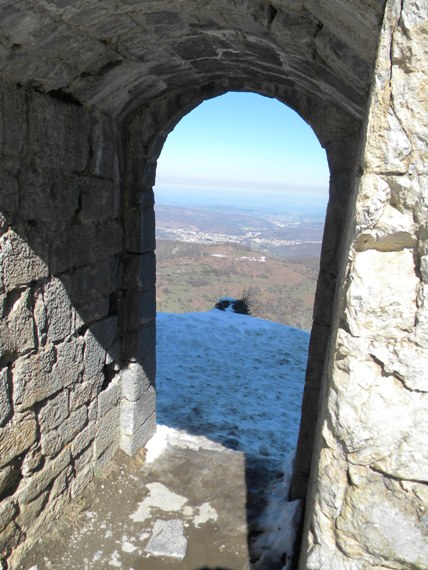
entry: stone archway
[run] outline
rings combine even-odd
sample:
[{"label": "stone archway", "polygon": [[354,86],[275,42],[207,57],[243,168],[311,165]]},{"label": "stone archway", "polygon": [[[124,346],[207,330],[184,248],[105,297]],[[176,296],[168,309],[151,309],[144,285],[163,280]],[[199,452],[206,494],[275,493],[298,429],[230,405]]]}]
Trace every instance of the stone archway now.
[{"label": "stone archway", "polygon": [[[426,8],[410,0],[384,0],[321,3],[313,1],[254,0],[210,2],[183,0],[58,3],[52,0],[25,0],[0,7],[1,139],[1,278],[2,336],[0,405],[0,524],[2,557],[17,561],[23,548],[83,487],[118,446],[121,419],[124,446],[130,451],[142,444],[153,428],[153,235],[152,194],[155,160],[173,123],[199,102],[229,89],[258,91],[287,103],[311,124],[327,151],[332,178],[326,236],[324,242],[294,490],[295,496],[304,496],[314,449],[301,563],[302,568],[373,566],[424,568],[426,545],[423,522],[427,481],[424,427],[418,420],[427,410],[424,370],[427,331],[425,226],[426,124]],[[392,519],[412,537],[412,550],[393,532]],[[366,500],[374,494],[381,500],[384,518]],[[387,415],[381,426],[376,418],[379,409]],[[377,292],[387,290],[387,304]],[[348,220],[343,215],[349,202]]]},{"label": "stone archway", "polygon": [[[342,243],[347,212],[354,182],[353,160],[359,133],[359,122],[335,107],[293,90],[279,89],[255,82],[243,84],[237,80],[219,83],[212,83],[156,100],[137,114],[130,125],[126,185],[126,203],[124,207],[125,233],[129,240],[126,246],[128,261],[125,265],[125,280],[130,289],[124,294],[133,300],[128,303],[134,310],[127,312],[125,318],[132,331],[129,337],[125,337],[124,346],[135,346],[136,335],[154,334],[154,255],[155,239],[153,186],[155,182],[156,163],[168,134],[183,117],[202,101],[230,90],[243,90],[273,96],[292,107],[311,124],[321,143],[326,149],[331,171],[329,206],[327,212],[318,289],[314,312],[314,318],[301,432],[301,450],[296,471],[294,494],[296,498],[305,498],[315,431],[322,370],[331,324],[331,314],[335,292],[335,282],[339,269],[340,251],[338,244]],[[154,360],[147,364],[147,358],[155,358],[146,354],[141,357],[145,363],[141,369],[141,375],[151,377],[154,384]],[[141,284],[140,272],[136,269],[144,267],[148,276],[145,288]],[[139,445],[138,436],[131,449]],[[159,123],[160,116],[164,122]]]}]

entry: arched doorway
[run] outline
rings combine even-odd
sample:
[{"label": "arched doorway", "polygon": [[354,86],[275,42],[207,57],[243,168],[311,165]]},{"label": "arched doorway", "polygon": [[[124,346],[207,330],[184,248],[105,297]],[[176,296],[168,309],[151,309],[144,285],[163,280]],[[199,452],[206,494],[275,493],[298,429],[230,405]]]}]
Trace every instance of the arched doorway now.
[{"label": "arched doorway", "polygon": [[[154,348],[154,264],[155,228],[153,208],[154,200],[153,188],[155,181],[156,163],[168,134],[181,119],[201,102],[228,91],[240,91],[239,82],[227,82],[222,84],[210,84],[174,95],[173,100],[167,97],[159,100],[135,117],[129,131],[129,156],[126,186],[128,196],[125,208],[125,218],[131,224],[127,233],[127,249],[130,253],[130,260],[126,265],[125,279],[132,291],[133,306],[146,307],[146,313],[138,312],[140,322],[132,323],[133,315],[129,314],[127,325],[133,331],[125,335],[124,342],[128,349],[136,351],[129,356],[140,363],[144,377],[149,377],[154,386],[155,359],[152,351],[143,350],[140,355],[137,348],[144,345],[141,338],[151,336],[150,346]],[[342,238],[348,201],[351,194],[353,175],[352,168],[346,169],[337,155],[351,156],[355,150],[356,137],[349,134],[358,132],[358,122],[337,109],[309,98],[297,97],[296,93],[285,90],[281,98],[275,93],[278,99],[292,106],[312,125],[322,145],[326,148],[330,171],[330,200],[327,214],[313,327],[300,433],[300,459],[298,455],[294,497],[304,497],[309,473],[316,418],[314,411],[317,407],[321,373],[329,334],[329,329],[339,263],[338,245]],[[138,284],[135,269],[144,265],[150,269],[145,278],[151,289],[145,289]],[[252,91],[269,95],[270,91],[255,84]],[[154,130],[152,121],[162,116],[163,126],[157,124]],[[147,299],[152,299],[151,304],[147,304]]]}]

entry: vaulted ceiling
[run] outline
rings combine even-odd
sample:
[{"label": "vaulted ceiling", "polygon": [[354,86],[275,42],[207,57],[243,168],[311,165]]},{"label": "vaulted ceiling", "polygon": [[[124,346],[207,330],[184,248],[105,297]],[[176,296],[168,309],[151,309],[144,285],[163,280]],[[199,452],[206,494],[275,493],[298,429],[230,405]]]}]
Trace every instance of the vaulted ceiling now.
[{"label": "vaulted ceiling", "polygon": [[116,115],[162,94],[210,81],[238,79],[243,83],[257,81],[283,86],[292,86],[332,102],[356,117],[361,117],[366,104],[385,0],[269,0],[57,0],[14,0],[0,4],[0,77],[3,81],[28,85],[44,92],[55,92]]}]

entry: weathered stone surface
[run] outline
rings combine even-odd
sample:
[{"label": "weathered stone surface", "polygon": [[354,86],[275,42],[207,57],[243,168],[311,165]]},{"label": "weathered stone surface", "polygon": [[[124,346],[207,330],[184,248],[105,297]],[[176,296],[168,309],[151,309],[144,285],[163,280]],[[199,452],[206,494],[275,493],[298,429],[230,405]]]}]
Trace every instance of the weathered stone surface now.
[{"label": "weathered stone surface", "polygon": [[[338,531],[338,542],[340,546],[349,557],[368,560],[375,564],[379,556],[387,558],[388,565],[392,568],[402,568],[406,566],[412,566],[416,568],[423,568],[426,562],[428,554],[428,542],[425,530],[420,526],[419,515],[421,505],[412,495],[403,491],[398,482],[390,481],[387,486],[394,488],[394,493],[385,492],[385,485],[382,477],[378,474],[369,472],[359,477],[358,482],[348,489],[341,514],[337,521]],[[377,499],[367,502],[367,495]]]},{"label": "weathered stone surface", "polygon": [[64,339],[74,332],[75,319],[73,307],[65,287],[59,279],[54,278],[44,285],[43,299],[46,307],[47,327],[47,332],[48,340],[53,343]]},{"label": "weathered stone surface", "polygon": [[36,428],[36,423],[33,417],[30,416],[22,419],[21,421],[10,424],[6,427],[1,429],[0,434],[0,467],[7,465],[11,460],[19,455],[29,448],[35,442],[37,433]]},{"label": "weathered stone surface", "polygon": [[[347,324],[353,336],[359,336],[373,334],[390,336],[391,330],[395,330],[398,335],[412,330],[414,326],[414,315],[408,311],[408,307],[416,304],[416,299],[419,281],[416,275],[412,250],[406,250],[396,252],[380,252],[373,250],[356,253],[353,268],[353,279],[347,293]],[[388,282],[384,280],[385,273],[389,275]],[[403,271],[406,275],[406,279],[402,280]]]},{"label": "weathered stone surface", "polygon": [[75,498],[80,495],[89,483],[93,480],[94,476],[94,469],[92,465],[87,465],[73,480],[70,486],[70,497]]},{"label": "weathered stone surface", "polygon": [[49,496],[49,491],[44,491],[37,497],[32,501],[27,504],[21,506],[20,514],[16,518],[16,522],[22,530],[27,531],[31,526],[34,522],[37,517],[42,511],[48,500]]},{"label": "weathered stone surface", "polygon": [[[113,220],[102,223],[84,223],[76,224],[68,228],[58,236],[50,251],[50,255],[49,264],[53,274],[58,274],[68,270],[75,269],[84,266],[97,263],[114,255],[122,251],[122,230],[120,224]],[[87,246],[91,243],[91,247]]]},{"label": "weathered stone surface", "polygon": [[40,468],[40,466],[44,460],[40,448],[40,443],[36,442],[33,446],[25,455],[21,468],[22,475],[25,477],[29,477],[36,471]]},{"label": "weathered stone surface", "polygon": [[15,354],[23,354],[35,348],[35,344],[33,319],[31,309],[31,292],[29,288],[24,290],[16,290],[8,294],[5,301],[2,321],[0,323],[0,354],[3,358],[8,355]]},{"label": "weathered stone surface", "polygon": [[155,284],[155,269],[156,259],[154,253],[146,253],[148,254],[137,255],[139,254],[132,255],[128,255],[126,259],[125,272],[125,285],[129,290],[134,291],[147,290],[153,288]]},{"label": "weathered stone surface", "polygon": [[103,372],[106,356],[106,349],[100,343],[93,332],[92,327],[90,328],[85,335],[84,371],[84,380],[87,381]]},{"label": "weathered stone surface", "polygon": [[2,425],[11,414],[10,386],[9,371],[6,367],[0,370],[0,428]]},{"label": "weathered stone surface", "polygon": [[8,499],[1,502],[0,508],[0,531],[6,528],[6,527],[13,519],[17,511],[16,505],[12,499]]},{"label": "weathered stone surface", "polygon": [[13,489],[17,487],[21,476],[18,464],[12,464],[0,469],[0,496],[3,497],[12,494]]},{"label": "weathered stone surface", "polygon": [[38,419],[42,430],[52,430],[59,426],[69,415],[69,398],[68,391],[63,390],[52,399],[48,400],[46,404],[42,408],[39,413]]},{"label": "weathered stone surface", "polygon": [[80,267],[61,276],[61,280],[65,287],[74,306],[79,307],[89,302],[93,302],[101,297],[106,297],[110,294],[111,284],[110,276],[112,263],[110,259],[106,259],[92,265]]},{"label": "weathered stone surface", "polygon": [[345,268],[329,366],[326,370],[326,398],[322,403],[323,419],[316,454],[312,501],[308,506],[300,568],[427,568],[428,548],[425,514],[427,507],[428,456],[424,442],[428,435],[425,420],[428,405],[426,340],[427,324],[425,270],[427,211],[421,212],[420,204],[426,204],[426,188],[421,187],[421,178],[425,178],[427,160],[426,125],[419,130],[419,123],[428,107],[415,85],[426,81],[426,26],[427,8],[411,0],[405,2],[388,1],[369,110],[367,131],[362,151],[362,168],[350,232],[350,245]]},{"label": "weathered stone surface", "polygon": [[110,118],[103,114],[96,117],[93,121],[92,129],[91,133],[92,137],[92,147],[95,151],[90,161],[90,165],[91,171],[94,175],[109,179],[113,179],[118,169],[118,161],[116,145],[115,128]]},{"label": "weathered stone surface", "polygon": [[3,212],[9,216],[12,216],[18,209],[19,197],[18,188],[18,184],[16,178],[8,174],[0,174],[0,201],[1,207]]},{"label": "weathered stone surface", "polygon": [[154,286],[152,289],[138,292],[127,291],[124,300],[124,309],[128,317],[125,325],[127,330],[134,330],[139,328],[143,325],[151,322],[155,318],[156,310],[156,294]]},{"label": "weathered stone surface", "polygon": [[150,381],[145,372],[143,367],[139,363],[131,362],[122,373],[122,396],[127,400],[131,402],[135,402],[141,398],[147,391],[150,386]]},{"label": "weathered stone surface", "polygon": [[41,439],[41,449],[44,456],[55,456],[84,428],[87,423],[87,408],[84,406],[75,411],[56,428],[47,432],[42,432]]},{"label": "weathered stone surface", "polygon": [[79,218],[84,222],[107,220],[117,218],[119,211],[120,200],[117,189],[112,181],[102,179],[85,177],[77,180],[79,187],[79,191],[81,203],[81,208],[79,212]]},{"label": "weathered stone surface", "polygon": [[122,399],[121,410],[121,434],[131,435],[139,429],[155,411],[155,391],[153,387],[149,387],[148,389],[141,398],[135,401],[129,401],[126,399]]},{"label": "weathered stone surface", "polygon": [[70,449],[67,446],[56,458],[49,460],[45,463],[42,470],[38,471],[31,477],[25,479],[20,486],[18,490],[18,500],[21,505],[25,505],[31,502],[37,497],[50,485],[52,481],[56,479],[63,470],[67,468],[71,461]]},{"label": "weathered stone surface", "polygon": [[0,249],[2,253],[2,258],[3,280],[6,292],[11,291],[19,286],[26,285],[32,281],[44,278],[48,276],[48,269],[45,261],[40,258],[23,239],[20,238],[11,228],[7,233],[3,234],[0,238]]},{"label": "weathered stone surface", "polygon": [[73,441],[71,449],[73,457],[77,456],[90,445],[90,443],[94,440],[96,432],[96,428],[95,424],[92,420],[84,429],[80,431]]},{"label": "weathered stone surface", "polygon": [[26,94],[24,88],[8,87],[5,85],[0,88],[0,107],[1,111],[0,116],[0,151],[3,156],[9,156],[18,157],[25,149],[26,115],[27,117],[26,106]]},{"label": "weathered stone surface", "polygon": [[98,421],[94,452],[96,458],[100,458],[109,448],[113,452],[118,448],[119,436],[120,414],[120,406],[116,406],[101,418]]},{"label": "weathered stone surface", "polygon": [[131,456],[136,454],[149,440],[156,432],[156,415],[154,412],[142,425],[131,434],[128,434],[122,431],[120,438],[120,445],[121,449]]},{"label": "weathered stone surface", "polygon": [[[32,150],[34,163],[39,168],[54,168],[82,172],[86,166],[89,155],[89,135],[90,125],[89,116],[86,110],[76,104],[65,104],[52,97],[40,94],[33,94],[29,107],[29,142]],[[50,136],[46,138],[46,131],[50,132]]]},{"label": "weathered stone surface", "polygon": [[105,390],[101,391],[98,397],[98,417],[101,417],[105,415],[113,408],[118,405],[120,399],[121,391],[118,379],[114,379],[110,384]]},{"label": "weathered stone surface", "polygon": [[73,338],[69,341],[61,344],[56,348],[50,343],[37,354],[20,358],[14,363],[13,370],[14,392],[13,397],[15,406],[19,409],[26,409],[79,380],[83,366],[82,359],[82,340],[78,338]]}]

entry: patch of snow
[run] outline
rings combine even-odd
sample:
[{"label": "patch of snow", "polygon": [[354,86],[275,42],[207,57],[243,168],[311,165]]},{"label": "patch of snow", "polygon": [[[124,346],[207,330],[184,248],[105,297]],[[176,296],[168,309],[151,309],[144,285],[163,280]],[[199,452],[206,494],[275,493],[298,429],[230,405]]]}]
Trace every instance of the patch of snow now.
[{"label": "patch of snow", "polygon": [[153,556],[168,557],[176,558],[181,560],[185,558],[187,547],[187,540],[184,535],[184,526],[182,521],[177,518],[172,520],[156,520],[154,524],[152,536],[145,548],[145,552]]},{"label": "patch of snow", "polygon": [[[300,509],[299,502],[288,503],[289,465],[284,466],[287,457],[296,447],[299,426],[309,338],[309,333],[292,327],[228,311],[214,309],[205,313],[172,314],[157,313],[157,414],[160,424],[154,437],[148,446],[148,460],[158,456],[170,446],[198,449],[214,446],[223,450],[227,448],[244,452],[249,460],[262,458],[265,466],[273,471],[281,470],[285,476],[273,484],[268,497],[269,503],[261,523],[263,531],[259,538],[258,547],[262,555],[266,557],[269,550],[277,564],[284,552],[291,556],[296,523]],[[204,515],[201,511],[193,522],[197,526]]]},{"label": "patch of snow", "polygon": [[102,552],[101,550],[96,552],[95,553],[93,557],[93,562],[97,562],[97,561],[101,560],[103,554],[103,550]]},{"label": "patch of snow", "polygon": [[193,521],[195,526],[198,528],[203,524],[207,523],[207,522],[211,521],[215,522],[218,518],[218,514],[216,510],[208,503],[203,503],[198,509],[198,514]]},{"label": "patch of snow", "polygon": [[127,540],[123,540],[122,543],[122,551],[129,553],[131,553],[138,549],[138,547],[133,544],[129,541]]},{"label": "patch of snow", "polygon": [[187,498],[172,492],[165,486],[161,483],[156,482],[146,485],[149,490],[149,496],[144,499],[139,505],[136,511],[129,516],[135,522],[143,522],[151,516],[152,509],[159,509],[168,512],[174,512],[179,511],[188,500]]},{"label": "patch of snow", "polygon": [[121,568],[122,566],[121,559],[118,551],[116,549],[112,554],[108,562],[109,566],[111,566]]}]

